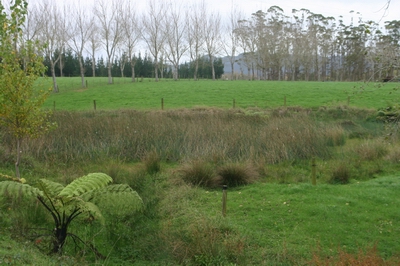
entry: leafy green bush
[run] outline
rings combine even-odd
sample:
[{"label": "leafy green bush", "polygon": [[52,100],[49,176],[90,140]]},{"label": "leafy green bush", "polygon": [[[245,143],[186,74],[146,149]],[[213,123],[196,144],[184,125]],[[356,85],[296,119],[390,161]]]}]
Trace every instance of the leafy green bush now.
[{"label": "leafy green bush", "polygon": [[245,164],[232,163],[220,166],[217,170],[217,174],[218,176],[217,181],[219,185],[227,185],[230,187],[240,186],[252,183],[259,178],[259,174],[256,168],[251,164]]}]

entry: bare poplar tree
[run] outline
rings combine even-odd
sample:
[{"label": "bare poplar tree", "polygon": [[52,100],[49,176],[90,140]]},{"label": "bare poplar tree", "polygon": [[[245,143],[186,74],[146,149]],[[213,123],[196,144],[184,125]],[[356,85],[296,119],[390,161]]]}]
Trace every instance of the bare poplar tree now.
[{"label": "bare poplar tree", "polygon": [[89,31],[88,42],[88,47],[86,48],[87,52],[91,55],[92,65],[92,76],[95,77],[96,75],[96,60],[95,55],[98,50],[101,46],[99,34],[99,28],[96,24],[96,17],[92,17],[93,24],[92,25],[90,33]]},{"label": "bare poplar tree", "polygon": [[24,27],[23,31],[24,35],[24,40],[26,41],[30,41],[37,40],[39,37],[40,32],[43,25],[42,21],[40,20],[44,17],[40,16],[41,11],[36,4],[29,4],[28,9],[28,14],[26,18]]},{"label": "bare poplar tree", "polygon": [[201,54],[202,48],[204,44],[204,34],[205,36],[204,30],[203,23],[206,13],[206,8],[205,3],[203,0],[199,5],[190,7],[192,8],[186,12],[187,34],[187,39],[189,47],[189,52],[191,61],[195,64],[194,71],[194,80],[197,80],[197,76],[199,65],[199,58]]},{"label": "bare poplar tree", "polygon": [[154,58],[155,73],[155,81],[159,80],[158,74],[159,70],[159,57],[163,49],[165,42],[166,37],[164,28],[166,23],[165,19],[166,11],[165,7],[162,1],[150,0],[149,3],[147,12],[142,16],[143,29],[142,33],[142,37],[146,44],[150,52]]},{"label": "bare poplar tree", "polygon": [[239,26],[238,24],[242,17],[242,15],[237,9],[233,8],[232,9],[229,18],[228,22],[224,27],[226,35],[224,39],[222,41],[221,46],[228,58],[231,66],[231,80],[233,80],[234,76],[234,66],[236,59],[236,54],[239,47],[239,37],[235,32],[236,28],[237,30]]},{"label": "bare poplar tree", "polygon": [[94,25],[92,17],[88,17],[83,8],[76,5],[70,7],[70,16],[69,25],[67,31],[69,42],[69,47],[75,52],[78,59],[79,64],[80,68],[81,84],[82,88],[86,87],[85,82],[85,70],[83,60],[83,52],[86,44],[92,31],[93,25]]},{"label": "bare poplar tree", "polygon": [[100,39],[107,56],[108,81],[109,85],[113,83],[112,74],[112,66],[116,50],[118,45],[120,44],[122,35],[121,18],[122,11],[121,10],[121,6],[115,1],[99,0],[97,4],[94,9],[95,15],[97,16],[99,24],[99,31]]},{"label": "bare poplar tree", "polygon": [[183,19],[182,13],[182,6],[176,5],[171,2],[169,5],[167,16],[167,21],[165,30],[166,38],[166,45],[165,50],[167,59],[170,61],[173,66],[173,79],[178,80],[179,75],[178,73],[180,60],[189,47],[185,37],[187,26]]},{"label": "bare poplar tree", "polygon": [[138,19],[137,15],[135,11],[135,7],[130,0],[123,2],[121,22],[122,22],[122,29],[124,37],[123,46],[125,47],[127,60],[129,61],[131,67],[132,73],[132,82],[135,82],[135,68],[136,60],[134,57],[134,52],[135,48],[139,41],[141,36],[141,26]]},{"label": "bare poplar tree", "polygon": [[[37,5],[33,4],[29,4],[28,8],[28,12],[27,16],[25,20],[23,31],[23,41],[19,44],[22,48],[25,47],[26,43],[30,41],[36,41],[38,40],[40,36],[39,35],[42,29],[40,28],[44,25],[41,21],[42,16],[40,14],[40,10]],[[27,58],[23,58],[24,62],[23,63],[24,69],[26,69],[26,64],[28,60]]]},{"label": "bare poplar tree", "polygon": [[214,59],[220,49],[221,25],[221,17],[219,13],[210,12],[205,18],[203,22],[205,35],[204,34],[205,44],[206,50],[210,61],[212,73],[212,79],[215,80],[216,78],[215,76]]},{"label": "bare poplar tree", "polygon": [[58,86],[56,80],[55,66],[61,57],[61,53],[65,44],[65,27],[63,15],[60,11],[60,7],[53,1],[45,0],[39,4],[38,8],[40,9],[39,16],[37,16],[38,21],[36,22],[41,23],[39,36],[39,40],[44,44],[46,44],[44,49],[44,53],[50,64],[50,68],[52,76],[53,86],[53,92],[58,92]]}]

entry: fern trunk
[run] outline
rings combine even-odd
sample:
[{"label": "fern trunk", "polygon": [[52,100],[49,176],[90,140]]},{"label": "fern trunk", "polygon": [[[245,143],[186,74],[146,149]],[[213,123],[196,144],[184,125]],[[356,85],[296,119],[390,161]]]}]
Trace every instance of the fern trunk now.
[{"label": "fern trunk", "polygon": [[63,245],[64,246],[67,235],[67,227],[65,226],[61,226],[63,227],[55,228],[54,231],[54,237],[52,253],[60,253],[62,249]]}]

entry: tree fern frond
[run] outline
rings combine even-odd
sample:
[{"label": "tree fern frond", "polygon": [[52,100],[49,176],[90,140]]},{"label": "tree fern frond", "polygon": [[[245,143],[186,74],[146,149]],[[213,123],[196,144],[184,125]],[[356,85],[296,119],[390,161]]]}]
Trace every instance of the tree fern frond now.
[{"label": "tree fern frond", "polygon": [[103,173],[92,173],[74,180],[61,191],[60,192],[58,196],[63,197],[70,197],[79,196],[83,194],[91,191],[100,189],[106,186],[111,182],[112,182],[112,178],[109,176]]},{"label": "tree fern frond", "polygon": [[26,184],[18,183],[20,182],[8,181],[3,181],[1,182],[0,183],[0,196],[8,195],[13,197],[14,196],[16,197],[20,195],[30,196],[34,196],[34,197],[43,195],[43,192],[37,188],[31,186]]},{"label": "tree fern frond", "polygon": [[46,196],[52,198],[56,196],[62,191],[64,187],[62,184],[44,179],[40,179],[37,186],[39,189],[43,191]]},{"label": "tree fern frond", "polygon": [[100,190],[103,192],[117,193],[126,192],[133,192],[137,193],[127,184],[113,184],[115,185],[110,185]]},{"label": "tree fern frond", "polygon": [[20,178],[14,177],[0,173],[0,178],[3,178],[17,182],[23,183],[27,183],[26,182],[25,178]]},{"label": "tree fern frond", "polygon": [[104,219],[100,210],[97,205],[94,204],[90,202],[86,202],[86,208],[85,206],[86,214],[90,216],[89,218],[93,218],[100,221],[103,225],[104,223]]},{"label": "tree fern frond", "polygon": [[98,207],[93,203],[84,201],[84,200],[79,197],[73,197],[68,199],[70,200],[66,202],[65,203],[64,205],[57,208],[60,213],[65,213],[70,216],[74,213],[78,213],[82,214],[82,217],[91,217],[95,219],[98,219],[102,221],[103,218],[101,212]]},{"label": "tree fern frond", "polygon": [[81,196],[86,200],[89,200],[100,207],[105,209],[114,215],[121,215],[132,214],[142,209],[143,207],[143,202],[141,198],[137,192],[132,189],[129,185],[125,184],[118,184],[114,185],[110,185],[106,187],[96,191],[92,193],[87,193]]}]

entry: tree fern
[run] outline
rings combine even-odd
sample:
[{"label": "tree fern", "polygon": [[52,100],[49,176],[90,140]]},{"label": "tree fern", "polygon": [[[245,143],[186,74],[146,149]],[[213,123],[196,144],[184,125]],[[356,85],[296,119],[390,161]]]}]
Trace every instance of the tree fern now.
[{"label": "tree fern", "polygon": [[[111,177],[103,173],[92,173],[77,179],[64,187],[62,184],[44,179],[39,180],[36,187],[13,181],[6,181],[0,182],[0,197],[6,195],[14,196],[22,194],[28,196],[36,197],[51,215],[54,221],[55,229],[51,231],[54,238],[52,252],[55,253],[61,251],[67,236],[70,235],[76,240],[77,236],[68,233],[69,225],[78,217],[104,220],[99,207],[103,207],[112,211],[112,213],[117,215],[124,214],[132,214],[140,210],[143,205],[142,199],[129,185],[125,184],[109,185],[112,181]],[[95,254],[101,254],[96,250],[94,250]],[[93,245],[88,246],[94,249]]]}]

